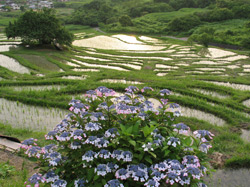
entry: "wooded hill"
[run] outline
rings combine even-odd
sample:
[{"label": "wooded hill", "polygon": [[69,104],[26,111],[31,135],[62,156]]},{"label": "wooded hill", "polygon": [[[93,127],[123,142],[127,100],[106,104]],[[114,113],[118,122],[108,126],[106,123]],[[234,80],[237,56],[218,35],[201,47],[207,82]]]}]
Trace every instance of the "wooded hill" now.
[{"label": "wooded hill", "polygon": [[64,21],[68,24],[76,24],[94,26],[99,26],[109,32],[123,32],[132,33],[153,34],[185,36],[189,36],[193,35],[194,40],[199,40],[199,38],[205,38],[207,41],[242,46],[248,48],[250,47],[250,0],[139,0],[90,0],[79,2],[77,7],[73,2],[68,4],[62,3],[55,4],[56,7],[74,7],[75,9],[71,16],[66,18]]}]

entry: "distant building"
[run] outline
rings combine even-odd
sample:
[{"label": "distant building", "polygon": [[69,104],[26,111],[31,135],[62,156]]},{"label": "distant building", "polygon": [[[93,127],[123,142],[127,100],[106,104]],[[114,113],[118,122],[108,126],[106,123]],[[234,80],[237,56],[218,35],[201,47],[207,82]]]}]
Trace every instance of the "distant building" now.
[{"label": "distant building", "polygon": [[32,9],[36,9],[36,5],[32,4],[28,6],[30,7],[28,8]]},{"label": "distant building", "polygon": [[10,5],[11,9],[16,10],[20,10],[20,6],[19,5],[15,3],[11,3]]},{"label": "distant building", "polygon": [[45,1],[40,1],[38,4],[38,9],[47,8],[52,8],[53,6],[53,2]]}]

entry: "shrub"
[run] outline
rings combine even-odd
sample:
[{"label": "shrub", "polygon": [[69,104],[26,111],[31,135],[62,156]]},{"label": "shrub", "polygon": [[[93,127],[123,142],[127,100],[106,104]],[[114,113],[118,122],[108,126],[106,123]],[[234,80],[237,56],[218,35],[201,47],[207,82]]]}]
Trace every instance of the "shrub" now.
[{"label": "shrub", "polygon": [[197,16],[193,15],[188,15],[190,16],[181,17],[173,19],[168,25],[168,29],[171,31],[177,32],[180,31],[187,31],[191,29],[196,26],[200,25],[201,23],[200,19]]},{"label": "shrub", "polygon": [[195,15],[197,15],[200,19],[202,21],[213,22],[217,21],[221,21],[225,20],[232,19],[234,15],[232,11],[226,8],[215,8],[215,9],[203,12],[196,12]]},{"label": "shrub", "polygon": [[250,49],[250,37],[247,37],[243,38],[241,42],[241,46],[243,46],[245,48]]},{"label": "shrub", "polygon": [[[142,95],[138,93],[139,89],[135,86],[131,86],[126,89],[125,95],[114,98],[114,91],[105,87],[99,87],[95,90],[86,91],[86,103],[82,103],[78,100],[72,100],[70,110],[72,113],[66,116],[64,120],[45,136],[47,140],[54,143],[41,148],[36,145],[34,139],[25,140],[22,145],[27,155],[39,158],[40,162],[40,173],[34,174],[29,180],[30,183],[37,184],[44,181],[52,186],[95,186],[116,187],[121,186],[157,186],[161,183],[188,185],[191,184],[200,184],[201,178],[206,170],[205,166],[206,162],[206,153],[211,146],[208,141],[212,139],[213,134],[205,130],[199,130],[190,135],[190,130],[188,126],[182,123],[174,124],[174,118],[180,115],[179,105],[175,103],[169,103],[167,97],[171,92],[166,89],[160,91],[161,98],[159,108],[154,108],[152,103]],[[148,92],[154,90],[149,87],[144,87],[141,92]]]},{"label": "shrub", "polygon": [[120,17],[119,20],[120,24],[124,27],[129,26],[133,26],[133,24],[131,19],[128,15],[124,15]]},{"label": "shrub", "polygon": [[212,40],[213,42],[213,35],[211,35],[207,33],[203,32],[205,33],[199,34],[194,34],[189,37],[191,41],[192,40],[195,41],[204,46],[204,47],[208,47],[208,45]]},{"label": "shrub", "polygon": [[250,18],[250,5],[243,5],[241,6],[237,6],[233,7],[232,11],[234,12],[235,17],[240,18]]}]

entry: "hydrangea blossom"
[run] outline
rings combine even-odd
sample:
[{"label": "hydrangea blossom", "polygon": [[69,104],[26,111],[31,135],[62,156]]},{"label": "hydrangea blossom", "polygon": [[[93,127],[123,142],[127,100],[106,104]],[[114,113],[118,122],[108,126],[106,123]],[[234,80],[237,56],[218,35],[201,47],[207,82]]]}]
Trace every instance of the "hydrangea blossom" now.
[{"label": "hydrangea blossom", "polygon": [[85,187],[85,184],[89,181],[85,180],[84,179],[83,177],[82,179],[78,179],[74,181],[74,186],[77,187]]},{"label": "hydrangea blossom", "polygon": [[174,124],[173,127],[175,127],[174,131],[178,132],[180,134],[188,135],[188,134],[190,130],[190,128],[186,125],[183,123],[177,123],[179,124]]},{"label": "hydrangea blossom", "polygon": [[154,91],[154,89],[150,87],[145,87],[142,89],[141,90],[142,93],[148,90],[153,91]]},{"label": "hydrangea blossom", "polygon": [[24,140],[21,145],[21,148],[26,149],[27,149],[31,146],[34,145],[38,145],[35,143],[37,140],[38,139],[31,138],[30,139]]},{"label": "hydrangea blossom", "polygon": [[159,187],[160,185],[160,183],[158,181],[151,179],[147,181],[144,185],[144,186],[149,187]]},{"label": "hydrangea blossom", "polygon": [[59,179],[59,177],[60,176],[56,175],[54,171],[49,171],[43,176],[48,184],[48,182],[53,182]]},{"label": "hydrangea blossom", "polygon": [[154,149],[152,147],[153,144],[149,142],[150,143],[144,144],[143,143],[142,148],[144,148],[144,151],[150,151],[148,150],[153,151]]},{"label": "hydrangea blossom", "polygon": [[89,162],[95,160],[93,159],[97,156],[95,156],[96,154],[97,153],[91,150],[89,151],[88,151],[82,156],[82,160],[85,161]]},{"label": "hydrangea blossom", "polygon": [[83,137],[87,138],[86,137],[86,135],[82,129],[76,129],[76,130],[72,132],[71,137],[73,137],[74,140],[79,139],[77,140],[82,140]]},{"label": "hydrangea blossom", "polygon": [[180,146],[180,142],[179,138],[171,137],[169,137],[168,140],[167,144],[169,145],[173,145],[171,146],[175,147],[179,144]]},{"label": "hydrangea blossom", "polygon": [[135,86],[130,86],[125,89],[127,92],[133,93],[139,91],[139,89]]},{"label": "hydrangea blossom", "polygon": [[92,98],[92,100],[95,100],[97,97],[96,91],[92,90],[90,90],[86,92],[85,96],[89,98]]},{"label": "hydrangea blossom", "polygon": [[103,149],[98,152],[100,153],[97,153],[95,157],[98,158],[96,157],[107,159],[111,157],[111,153],[107,150]]},{"label": "hydrangea blossom", "polygon": [[118,170],[117,170],[115,174],[115,175],[117,179],[126,180],[128,177],[129,179],[129,174],[127,170],[123,168],[122,168]]},{"label": "hydrangea blossom", "polygon": [[39,158],[41,154],[41,150],[42,150],[40,147],[36,146],[32,146],[30,147],[29,147],[25,153],[26,155],[27,153],[28,157],[35,157]]},{"label": "hydrangea blossom", "polygon": [[200,167],[200,163],[198,157],[194,155],[186,155],[188,156],[184,156],[182,163],[183,164],[188,167],[190,166],[193,167]]},{"label": "hydrangea blossom", "polygon": [[213,139],[214,134],[213,134],[210,132],[206,130],[196,130],[198,131],[194,131],[193,133],[196,138],[200,138],[202,142],[206,142]]},{"label": "hydrangea blossom", "polygon": [[204,143],[200,145],[199,149],[203,152],[207,153],[210,148],[212,148],[212,146],[211,145],[207,143]]},{"label": "hydrangea blossom", "polygon": [[39,184],[40,182],[44,182],[45,180],[45,178],[41,175],[43,174],[37,173],[33,174],[28,180],[31,184]]},{"label": "hydrangea blossom", "polygon": [[70,146],[70,148],[75,150],[76,149],[80,149],[82,144],[80,142],[74,141],[73,141]]},{"label": "hydrangea blossom", "polygon": [[105,176],[108,172],[108,168],[106,164],[100,164],[95,168],[95,172],[97,173],[97,175]]},{"label": "hydrangea blossom", "polygon": [[53,183],[52,182],[51,187],[66,187],[67,185],[67,181],[59,179],[57,180]]},{"label": "hydrangea blossom", "polygon": [[71,133],[67,132],[63,132],[62,134],[58,135],[56,135],[56,139],[59,141],[69,141],[71,137]]},{"label": "hydrangea blossom", "polygon": [[114,96],[115,95],[115,91],[111,89],[106,88],[108,87],[101,86],[99,87],[95,90],[97,95],[97,96],[101,97],[106,96],[106,97],[110,96]]},{"label": "hydrangea blossom", "polygon": [[118,128],[110,128],[112,129],[108,129],[105,133],[105,137],[107,138],[111,138],[109,137],[114,138],[115,138],[115,137],[120,135],[117,129]]},{"label": "hydrangea blossom", "polygon": [[137,171],[132,174],[132,176],[133,180],[143,182],[145,182],[149,177],[147,172],[140,170]]},{"label": "hydrangea blossom", "polygon": [[99,125],[101,124],[90,122],[85,125],[85,130],[88,131],[97,131],[101,129],[102,127]]},{"label": "hydrangea blossom", "polygon": [[162,96],[166,95],[170,95],[171,93],[171,91],[167,89],[164,89],[160,91],[160,95]]},{"label": "hydrangea blossom", "polygon": [[113,179],[113,180],[108,181],[108,183],[103,186],[105,187],[124,187],[124,185],[120,183],[121,182],[117,179]]},{"label": "hydrangea blossom", "polygon": [[190,167],[192,166],[186,168],[187,172],[193,176],[193,179],[200,179],[201,175],[202,177],[203,175],[200,170],[196,167]]}]

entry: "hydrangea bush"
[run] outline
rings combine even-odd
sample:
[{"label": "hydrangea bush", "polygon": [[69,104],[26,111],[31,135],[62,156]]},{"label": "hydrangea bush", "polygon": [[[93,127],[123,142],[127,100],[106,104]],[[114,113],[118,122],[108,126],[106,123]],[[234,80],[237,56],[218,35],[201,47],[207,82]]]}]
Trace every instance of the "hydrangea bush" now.
[{"label": "hydrangea bush", "polygon": [[21,144],[25,153],[30,157],[34,157],[38,158],[40,167],[40,173],[35,174],[29,178],[28,182],[36,186],[40,183],[45,183],[54,187],[58,187],[73,186],[78,187],[89,186],[120,187],[127,186],[132,187],[136,186],[157,187],[161,185],[166,186],[175,185],[190,186],[188,185],[205,186],[202,182],[202,177],[206,172],[206,153],[211,146],[208,142],[213,139],[213,134],[205,130],[199,130],[192,133],[187,125],[182,123],[174,124],[174,119],[180,115],[179,105],[174,103],[170,103],[167,98],[171,91],[165,89],[160,91],[160,106],[156,107],[141,93],[154,91],[149,87],[145,87],[140,90],[134,86],[128,86],[124,95],[117,96],[114,90],[103,87],[99,87],[95,90],[90,90],[85,93],[86,98],[83,104],[80,100],[72,100],[69,104],[71,113],[66,116],[54,129],[48,133],[45,137],[51,144],[41,147],[37,146],[35,138],[26,140]]}]

